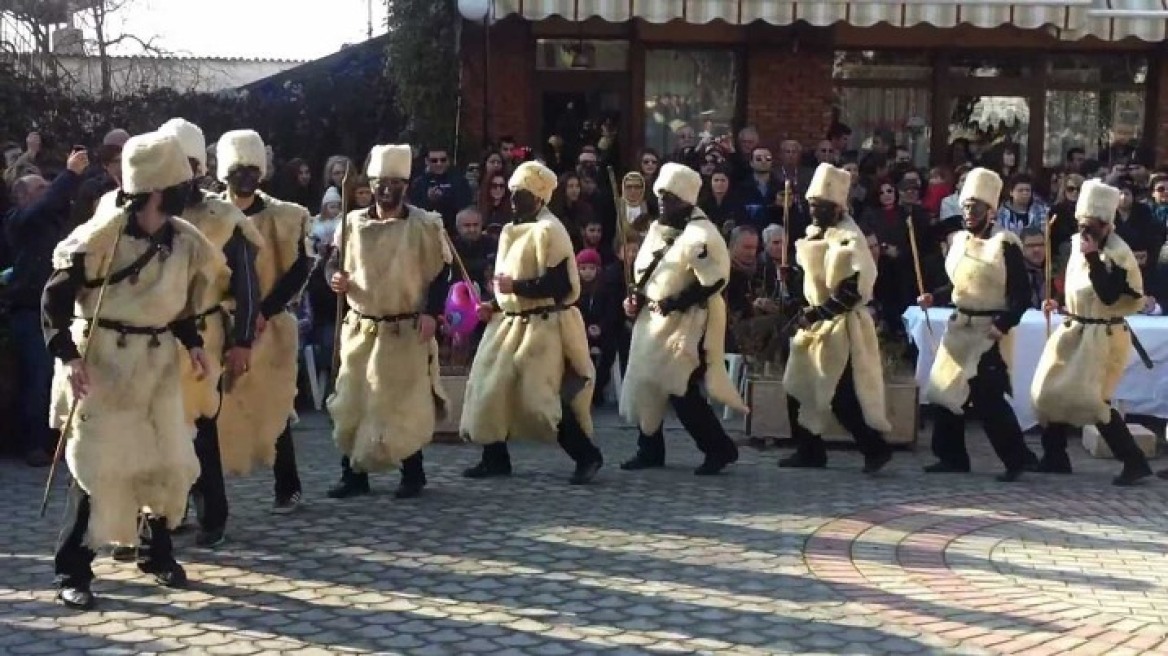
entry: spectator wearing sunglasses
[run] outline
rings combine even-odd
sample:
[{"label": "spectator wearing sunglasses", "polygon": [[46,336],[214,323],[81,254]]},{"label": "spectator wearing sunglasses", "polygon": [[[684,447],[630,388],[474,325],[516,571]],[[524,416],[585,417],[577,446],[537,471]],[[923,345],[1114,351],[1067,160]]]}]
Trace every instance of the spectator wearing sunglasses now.
[{"label": "spectator wearing sunglasses", "polygon": [[465,176],[451,170],[449,151],[443,147],[432,147],[427,151],[425,172],[414,180],[409,189],[409,203],[420,208],[440,213],[449,232],[452,236],[457,234],[456,216],[459,211],[472,203],[472,194]]}]

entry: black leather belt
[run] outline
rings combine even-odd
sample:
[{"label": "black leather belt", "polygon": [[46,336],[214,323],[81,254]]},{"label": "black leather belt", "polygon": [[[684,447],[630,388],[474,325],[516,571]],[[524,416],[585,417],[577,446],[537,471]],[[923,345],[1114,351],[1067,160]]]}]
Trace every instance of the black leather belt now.
[{"label": "black leather belt", "polygon": [[1154,364],[1138,337],[1124,318],[1120,317],[1106,318],[1094,318],[1071,314],[1067,314],[1063,326],[1070,327],[1071,322],[1077,322],[1086,325],[1103,325],[1108,326],[1107,333],[1111,332],[1110,326],[1123,326],[1130,336],[1133,347],[1144,366],[1149,370],[1153,368]]},{"label": "black leather belt", "polygon": [[[118,332],[117,345],[124,348],[127,344],[127,335],[151,336],[150,347],[156,347],[161,345],[158,336],[171,331],[171,327],[149,327],[135,326],[112,320],[104,319],[98,319],[95,325],[99,328]],[[86,320],[86,326],[84,333],[87,337],[94,324],[93,320]]]},{"label": "black leather belt", "polygon": [[1004,313],[1006,310],[971,310],[958,307],[956,308],[956,312],[969,317],[993,317]]},{"label": "black leather belt", "polygon": [[396,322],[413,320],[417,319],[421,314],[417,312],[377,316],[367,315],[355,310],[350,311],[361,320],[368,320],[377,323],[396,323]]},{"label": "black leather belt", "polygon": [[519,318],[525,322],[529,322],[532,317],[537,316],[546,319],[553,314],[567,310],[569,306],[559,305],[555,305],[543,306],[515,312],[508,311],[504,312],[505,316]]},{"label": "black leather belt", "polygon": [[1089,325],[1121,325],[1126,323],[1125,319],[1121,317],[1111,318],[1093,318],[1072,314],[1067,314],[1065,322],[1069,323],[1073,321]]}]

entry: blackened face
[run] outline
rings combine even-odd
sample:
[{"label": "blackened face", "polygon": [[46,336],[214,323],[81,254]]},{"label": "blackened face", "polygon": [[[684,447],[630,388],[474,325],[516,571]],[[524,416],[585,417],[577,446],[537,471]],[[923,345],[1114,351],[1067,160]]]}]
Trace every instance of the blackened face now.
[{"label": "blackened face", "polygon": [[540,202],[531,191],[524,189],[518,189],[511,195],[512,208],[517,216],[523,218],[529,218],[535,215],[539,210],[540,206]]},{"label": "blackened face", "polygon": [[836,224],[840,220],[842,213],[842,209],[837,204],[822,200],[816,199],[810,201],[810,212],[813,223],[818,226],[831,226]]},{"label": "blackened face", "polygon": [[254,195],[258,189],[261,179],[260,168],[252,166],[238,166],[231,169],[228,174],[227,180],[228,188],[234,196],[241,197],[249,197]]},{"label": "blackened face", "polygon": [[975,233],[979,233],[983,231],[989,219],[990,206],[983,201],[972,199],[968,199],[962,204],[963,220],[963,224],[966,229]]},{"label": "blackened face", "polygon": [[662,192],[660,196],[661,210],[664,215],[670,219],[687,218],[693,206],[684,201],[674,194],[669,192]]},{"label": "blackened face", "polygon": [[173,186],[162,191],[162,195],[160,207],[162,212],[171,216],[181,216],[184,210],[186,209],[192,186],[189,182]]},{"label": "blackened face", "polygon": [[403,201],[406,188],[406,181],[394,178],[385,178],[377,181],[377,185],[375,190],[375,194],[378,205],[385,208],[396,208],[400,207]]}]

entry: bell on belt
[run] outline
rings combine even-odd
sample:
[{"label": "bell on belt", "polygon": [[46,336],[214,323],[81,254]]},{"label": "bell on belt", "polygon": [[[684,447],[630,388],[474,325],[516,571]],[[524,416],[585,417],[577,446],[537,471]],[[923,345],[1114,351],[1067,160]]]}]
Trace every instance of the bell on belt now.
[{"label": "bell on belt", "polygon": [[366,328],[365,331],[368,335],[372,336],[376,336],[378,333],[378,326],[376,322],[369,322],[369,324]]}]

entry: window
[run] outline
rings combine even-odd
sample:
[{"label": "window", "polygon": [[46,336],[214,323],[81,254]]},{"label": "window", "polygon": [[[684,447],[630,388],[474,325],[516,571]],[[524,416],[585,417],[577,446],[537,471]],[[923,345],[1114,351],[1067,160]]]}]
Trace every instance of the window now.
[{"label": "window", "polygon": [[559,70],[614,71],[624,71],[628,69],[628,57],[629,47],[628,42],[620,41],[561,39],[538,39],[536,69],[543,71]]},{"label": "window", "polygon": [[839,120],[854,130],[849,149],[862,151],[870,149],[873,137],[882,132],[891,133],[897,146],[907,147],[915,165],[922,166],[928,164],[931,134],[932,98],[931,92],[933,65],[929,54],[889,51],[838,51],[835,56],[833,75],[835,79],[835,109]]},{"label": "window", "polygon": [[1048,62],[1048,88],[1045,94],[1046,107],[1043,152],[1044,165],[1054,167],[1064,163],[1066,152],[1073,147],[1083,148],[1088,158],[1105,160],[1112,148],[1139,147],[1144,135],[1147,62],[1143,57],[1118,55],[1114,56],[1053,56]]},{"label": "window", "polygon": [[738,103],[739,55],[733,51],[709,49],[705,50],[650,50],[645,53],[645,146],[656,150],[666,157],[677,149],[679,134],[685,137],[717,137],[729,134],[737,115]]}]

